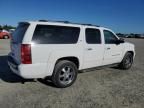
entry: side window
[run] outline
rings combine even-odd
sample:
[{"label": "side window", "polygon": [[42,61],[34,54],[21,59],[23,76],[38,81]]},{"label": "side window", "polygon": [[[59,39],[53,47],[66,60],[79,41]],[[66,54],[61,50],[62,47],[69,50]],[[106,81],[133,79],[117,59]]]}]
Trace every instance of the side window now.
[{"label": "side window", "polygon": [[32,40],[34,43],[39,44],[70,44],[77,43],[80,31],[80,28],[74,27],[57,26],[48,25],[37,25],[37,26],[34,33]]},{"label": "side window", "polygon": [[107,44],[115,44],[115,41],[118,40],[116,36],[111,32],[107,30],[104,30],[104,36],[106,45]]},{"label": "side window", "polygon": [[86,42],[89,44],[101,44],[101,35],[100,30],[91,28],[87,28],[86,31]]}]

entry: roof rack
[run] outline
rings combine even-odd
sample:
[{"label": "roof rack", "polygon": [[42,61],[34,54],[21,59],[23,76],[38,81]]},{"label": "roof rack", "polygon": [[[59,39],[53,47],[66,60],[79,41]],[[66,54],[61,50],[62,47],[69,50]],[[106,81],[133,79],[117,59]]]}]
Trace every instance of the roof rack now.
[{"label": "roof rack", "polygon": [[40,22],[48,22],[48,20],[37,20]]},{"label": "roof rack", "polygon": [[71,23],[68,21],[61,21],[49,20],[37,20],[40,22],[58,22],[67,23]]},{"label": "roof rack", "polygon": [[79,25],[92,26],[100,27],[101,26],[91,24],[79,23],[75,23],[67,21],[60,21],[48,20],[37,20],[40,22],[57,22],[69,24],[75,24]]}]

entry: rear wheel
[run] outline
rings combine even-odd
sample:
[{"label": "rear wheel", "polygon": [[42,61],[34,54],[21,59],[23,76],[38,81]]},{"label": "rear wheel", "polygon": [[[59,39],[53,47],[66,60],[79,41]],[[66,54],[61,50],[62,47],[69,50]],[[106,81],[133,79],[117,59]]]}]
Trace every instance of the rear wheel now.
[{"label": "rear wheel", "polygon": [[126,70],[130,68],[131,68],[131,67],[133,63],[133,55],[132,54],[128,52],[129,53],[126,53],[122,61],[119,66],[120,68]]},{"label": "rear wheel", "polygon": [[53,75],[52,76],[52,80],[54,84],[58,87],[63,88],[70,86],[74,83],[77,77],[77,74],[78,70],[76,65],[72,62],[65,60],[61,61],[60,61],[56,64]]},{"label": "rear wheel", "polygon": [[5,35],[4,37],[3,35],[3,39],[9,39],[9,36]]}]

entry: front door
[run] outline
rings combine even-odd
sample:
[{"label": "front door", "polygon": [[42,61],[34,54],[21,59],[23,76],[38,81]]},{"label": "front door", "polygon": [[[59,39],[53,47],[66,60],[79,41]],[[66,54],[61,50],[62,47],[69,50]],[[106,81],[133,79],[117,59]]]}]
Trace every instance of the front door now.
[{"label": "front door", "polygon": [[118,39],[119,38],[115,36],[115,34],[108,30],[105,30],[103,31],[105,43],[104,54],[104,56],[103,65],[111,64],[120,62],[121,61],[123,46],[122,48],[123,44],[124,43],[118,44],[116,44],[116,42]]}]

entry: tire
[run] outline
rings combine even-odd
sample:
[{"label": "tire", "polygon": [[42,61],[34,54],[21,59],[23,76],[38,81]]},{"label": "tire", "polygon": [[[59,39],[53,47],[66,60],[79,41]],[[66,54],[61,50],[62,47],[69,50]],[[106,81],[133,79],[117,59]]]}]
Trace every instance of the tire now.
[{"label": "tire", "polygon": [[75,81],[77,77],[78,70],[77,67],[73,62],[65,60],[61,60],[63,61],[59,61],[56,65],[54,69],[53,76],[52,74],[52,79],[53,83],[57,86],[55,87],[63,88],[71,86]]},{"label": "tire", "polygon": [[3,39],[9,39],[9,36],[5,35],[4,37],[3,35]]},{"label": "tire", "polygon": [[130,69],[133,63],[133,55],[132,54],[128,52],[129,53],[126,53],[122,61],[119,66],[121,69],[126,70]]}]

